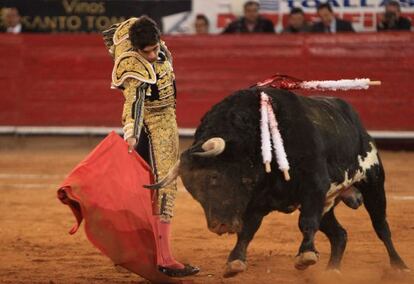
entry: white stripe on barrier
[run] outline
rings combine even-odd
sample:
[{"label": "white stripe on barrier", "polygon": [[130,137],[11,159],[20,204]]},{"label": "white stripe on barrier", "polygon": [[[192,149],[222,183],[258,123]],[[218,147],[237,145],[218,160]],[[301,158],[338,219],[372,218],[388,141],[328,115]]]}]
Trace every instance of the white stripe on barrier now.
[{"label": "white stripe on barrier", "polygon": [[370,135],[374,138],[379,139],[414,139],[414,131],[368,131]]},{"label": "white stripe on barrier", "polygon": [[[0,126],[0,134],[23,135],[106,135],[112,131],[114,131],[119,134],[122,134],[122,128],[104,127],[72,127],[34,126]],[[195,128],[179,128],[179,136],[193,136],[195,132]]]},{"label": "white stripe on barrier", "polygon": [[[1,184],[0,182],[0,190],[5,189],[49,189],[53,188],[58,189],[59,185],[60,184],[56,184],[36,183],[29,183],[25,184],[19,183],[15,183]],[[178,191],[181,192],[186,192],[185,188],[183,187],[178,187]]]},{"label": "white stripe on barrier", "polygon": [[44,184],[40,183],[32,184],[17,184],[11,183],[13,184],[0,184],[0,189],[40,189],[44,189],[57,188],[58,186],[59,185],[53,184]]},{"label": "white stripe on barrier", "polygon": [[16,178],[17,179],[45,179],[64,178],[65,176],[66,175],[48,174],[25,174],[7,173],[0,173],[0,179]]},{"label": "white stripe on barrier", "polygon": [[[9,134],[16,135],[14,134],[27,135],[105,135],[112,131],[114,131],[119,134],[123,133],[122,132],[122,128],[104,127],[85,127],[81,126],[65,127],[43,126],[0,126],[0,134]],[[377,139],[414,139],[414,131],[385,131],[371,130],[373,131],[368,131],[371,136]],[[193,136],[195,132],[195,128],[179,128],[179,135],[184,137]]]},{"label": "white stripe on barrier", "polygon": [[414,196],[403,196],[391,195],[393,196],[389,196],[394,200],[410,201],[414,200]]}]

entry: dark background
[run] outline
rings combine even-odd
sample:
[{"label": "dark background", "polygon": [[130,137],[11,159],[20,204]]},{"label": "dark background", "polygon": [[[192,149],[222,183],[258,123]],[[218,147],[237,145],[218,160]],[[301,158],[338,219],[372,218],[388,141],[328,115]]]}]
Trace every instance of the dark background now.
[{"label": "dark background", "polygon": [[24,32],[98,32],[114,23],[119,22],[130,17],[136,17],[145,14],[151,17],[159,24],[162,30],[162,17],[169,15],[187,11],[191,11],[191,0],[122,0],[104,1],[96,0],[94,1],[86,0],[5,0],[0,0],[0,8],[11,7],[17,7],[22,17]]}]

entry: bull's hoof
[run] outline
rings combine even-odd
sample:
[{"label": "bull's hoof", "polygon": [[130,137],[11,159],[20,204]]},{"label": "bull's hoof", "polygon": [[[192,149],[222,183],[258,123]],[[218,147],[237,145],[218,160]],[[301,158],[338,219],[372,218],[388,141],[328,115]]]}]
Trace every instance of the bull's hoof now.
[{"label": "bull's hoof", "polygon": [[342,275],[341,271],[339,269],[335,268],[329,268],[324,272],[331,274]]},{"label": "bull's hoof", "polygon": [[400,268],[395,267],[392,267],[384,269],[381,279],[387,281],[389,280],[390,282],[395,283],[412,283],[412,276],[409,269],[405,267],[398,267]]},{"label": "bull's hoof", "polygon": [[342,283],[343,281],[342,274],[339,269],[333,268],[327,268],[326,270],[321,273],[315,273],[315,283]]},{"label": "bull's hoof", "polygon": [[391,262],[391,266],[392,268],[395,272],[404,273],[410,273],[411,271],[407,265],[400,259],[398,259],[396,260]]},{"label": "bull's hoof", "polygon": [[411,273],[411,270],[408,268],[394,268],[395,270],[396,271],[400,273],[405,273],[403,274],[407,273]]},{"label": "bull's hoof", "polygon": [[314,265],[318,260],[318,256],[316,252],[310,251],[306,251],[296,256],[295,261],[295,268],[299,270],[303,270],[307,268],[309,267],[307,266]]},{"label": "bull's hoof", "polygon": [[235,260],[228,263],[227,262],[225,273],[224,271],[223,277],[228,278],[228,277],[232,277],[238,274],[239,273],[243,272],[247,269],[247,265],[243,261],[239,260]]},{"label": "bull's hoof", "polygon": [[341,271],[339,269],[333,268],[329,268],[323,272],[323,275],[326,277],[334,279],[341,279],[342,275]]}]

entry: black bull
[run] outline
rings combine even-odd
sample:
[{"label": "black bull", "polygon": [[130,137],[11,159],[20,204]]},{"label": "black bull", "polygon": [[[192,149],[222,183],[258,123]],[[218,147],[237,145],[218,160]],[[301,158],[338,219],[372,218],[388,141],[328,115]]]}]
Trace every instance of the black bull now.
[{"label": "black bull", "polygon": [[[358,207],[362,199],[378,237],[383,241],[389,255],[391,264],[395,268],[401,270],[409,270],[393,246],[390,230],[386,218],[386,199],[384,189],[384,170],[373,140],[363,126],[357,114],[350,105],[341,99],[325,97],[302,97],[290,92],[272,88],[251,88],[236,92],[213,107],[203,118],[195,134],[195,140],[191,148],[182,153],[180,162],[162,182],[152,188],[163,186],[172,181],[177,175],[181,176],[184,185],[191,195],[201,204],[206,216],[209,229],[217,234],[237,232],[237,243],[229,255],[226,276],[231,276],[246,269],[246,251],[249,243],[260,226],[264,216],[275,210],[288,213],[300,208],[299,227],[304,236],[294,263],[297,269],[304,269],[318,261],[318,254],[314,244],[315,233],[319,230],[326,234],[331,244],[331,254],[327,269],[338,269],[344,252],[347,240],[347,233],[337,220],[334,213],[335,206],[341,199],[352,207]],[[273,158],[271,173],[266,173],[262,162],[260,124],[260,100],[258,95],[262,90],[272,98],[272,106],[276,115],[290,165],[291,181],[285,181]]]}]

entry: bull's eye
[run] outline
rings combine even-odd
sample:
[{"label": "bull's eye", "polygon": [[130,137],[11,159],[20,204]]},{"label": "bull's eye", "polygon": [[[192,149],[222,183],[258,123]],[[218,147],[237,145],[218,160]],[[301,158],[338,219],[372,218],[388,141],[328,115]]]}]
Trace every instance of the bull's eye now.
[{"label": "bull's eye", "polygon": [[252,185],[253,181],[251,178],[243,177],[242,178],[242,184],[247,185],[247,186]]},{"label": "bull's eye", "polygon": [[218,180],[217,176],[210,176],[209,179],[209,184],[213,186],[217,185],[218,184]]}]

